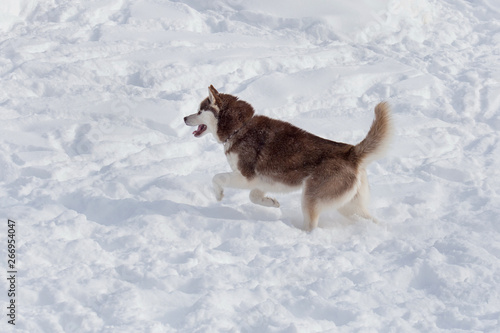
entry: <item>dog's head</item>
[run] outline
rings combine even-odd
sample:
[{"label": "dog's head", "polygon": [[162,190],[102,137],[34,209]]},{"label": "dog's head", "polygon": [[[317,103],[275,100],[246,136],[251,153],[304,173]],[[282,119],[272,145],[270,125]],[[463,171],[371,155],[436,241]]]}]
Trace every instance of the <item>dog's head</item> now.
[{"label": "dog's head", "polygon": [[224,142],[234,133],[238,130],[253,116],[254,112],[253,107],[249,104],[240,100],[235,96],[219,93],[212,85],[208,88],[209,96],[201,102],[198,112],[183,118],[187,126],[199,126],[193,133],[195,137],[200,137],[209,132],[220,142]]}]

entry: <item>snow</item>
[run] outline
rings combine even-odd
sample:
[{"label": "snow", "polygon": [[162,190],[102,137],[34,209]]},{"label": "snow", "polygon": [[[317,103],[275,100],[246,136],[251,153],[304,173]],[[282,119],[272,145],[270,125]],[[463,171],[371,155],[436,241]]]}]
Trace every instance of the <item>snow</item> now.
[{"label": "snow", "polygon": [[[307,1],[220,0],[212,1],[106,0],[102,1],[4,0],[0,14],[0,217],[17,221],[18,280],[16,332],[460,332],[497,332],[500,327],[500,147],[500,6],[496,0],[447,0]],[[368,166],[372,195],[371,210],[382,224],[346,220],[333,211],[320,216],[320,228],[310,233],[303,232],[299,193],[277,195],[281,208],[267,208],[250,204],[247,191],[228,190],[223,201],[217,203],[211,189],[211,176],[230,170],[220,145],[209,135],[196,140],[182,118],[195,111],[210,85],[252,103],[258,113],[285,120],[332,140],[357,143],[364,137],[372,120],[374,105],[385,99],[392,104],[397,131],[388,156]],[[7,262],[7,226],[1,234],[0,256]],[[0,325],[2,332],[14,331],[4,314]],[[0,292],[0,300],[6,314],[7,292]]]}]

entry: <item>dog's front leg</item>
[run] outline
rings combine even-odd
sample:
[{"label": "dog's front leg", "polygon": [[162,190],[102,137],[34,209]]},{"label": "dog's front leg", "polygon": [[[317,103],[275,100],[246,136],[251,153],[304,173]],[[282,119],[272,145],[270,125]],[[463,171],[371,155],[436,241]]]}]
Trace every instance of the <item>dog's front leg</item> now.
[{"label": "dog's front leg", "polygon": [[224,188],[228,187],[229,188],[250,189],[251,187],[249,181],[239,172],[235,171],[235,172],[215,174],[212,181],[215,194],[217,200],[220,201],[222,200],[224,193]]},{"label": "dog's front leg", "polygon": [[217,200],[217,201],[221,201],[224,195],[224,189],[223,185],[226,181],[225,180],[227,176],[228,178],[228,173],[220,173],[222,174],[217,174],[213,177],[212,182],[215,196]]}]

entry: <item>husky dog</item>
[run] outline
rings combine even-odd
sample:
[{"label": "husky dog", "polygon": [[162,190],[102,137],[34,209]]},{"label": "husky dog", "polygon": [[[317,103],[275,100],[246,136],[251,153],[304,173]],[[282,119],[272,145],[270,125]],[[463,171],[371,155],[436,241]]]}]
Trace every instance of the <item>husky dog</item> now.
[{"label": "husky dog", "polygon": [[228,94],[219,93],[211,84],[208,97],[202,101],[198,112],[183,118],[187,126],[199,126],[193,133],[195,137],[201,137],[207,133],[211,133],[219,143],[223,143],[226,156],[233,172],[217,174],[212,178],[216,199],[222,200],[225,187],[229,188],[250,189],[250,202],[269,207],[280,207],[276,199],[266,196],[266,192],[286,192],[302,189],[302,207],[305,230],[311,230],[317,227],[320,212],[329,207],[336,208],[343,216],[350,217],[355,215],[375,221],[367,210],[369,190],[365,168],[368,164],[381,156],[387,148],[392,130],[392,125],[389,105],[385,102],[379,103],[375,108],[375,118],[365,138],[356,145],[335,142],[316,136],[286,122],[255,114],[253,107],[248,103]]}]

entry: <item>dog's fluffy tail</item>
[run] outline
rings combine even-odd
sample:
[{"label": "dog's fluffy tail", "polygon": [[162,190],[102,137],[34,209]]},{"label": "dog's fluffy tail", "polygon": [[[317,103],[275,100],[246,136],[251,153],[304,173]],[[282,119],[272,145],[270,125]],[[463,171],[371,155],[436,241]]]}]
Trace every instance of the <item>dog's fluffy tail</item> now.
[{"label": "dog's fluffy tail", "polygon": [[367,165],[373,161],[383,156],[388,147],[393,130],[390,107],[387,102],[380,102],[375,108],[375,118],[365,139],[355,146],[354,147],[354,151],[356,155],[360,160],[362,165]]}]

